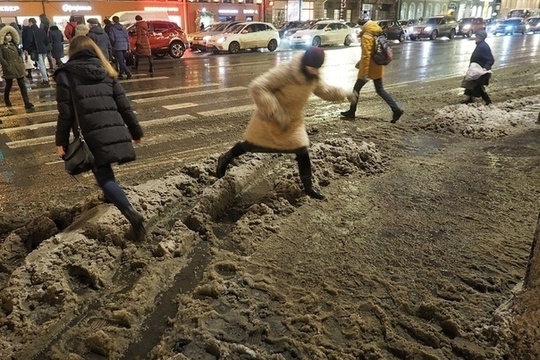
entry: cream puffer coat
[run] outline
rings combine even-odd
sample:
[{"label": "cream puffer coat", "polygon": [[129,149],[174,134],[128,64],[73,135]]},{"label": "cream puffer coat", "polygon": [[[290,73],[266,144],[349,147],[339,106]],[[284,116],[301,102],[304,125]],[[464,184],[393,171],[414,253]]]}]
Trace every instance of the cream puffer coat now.
[{"label": "cream puffer coat", "polygon": [[327,85],[321,80],[308,80],[301,70],[301,61],[303,54],[298,54],[291,61],[279,65],[253,80],[249,86],[250,93],[256,105],[256,109],[249,122],[244,134],[244,140],[261,147],[277,150],[294,150],[310,145],[303,118],[304,107],[312,93],[325,100],[332,101],[342,101],[347,100],[348,92],[340,88]]},{"label": "cream puffer coat", "polygon": [[383,77],[384,73],[384,66],[376,64],[371,57],[375,47],[375,36],[380,35],[382,31],[381,27],[374,21],[369,21],[362,27],[361,44],[361,59],[357,78],[362,79],[366,78],[371,79],[379,79]]}]

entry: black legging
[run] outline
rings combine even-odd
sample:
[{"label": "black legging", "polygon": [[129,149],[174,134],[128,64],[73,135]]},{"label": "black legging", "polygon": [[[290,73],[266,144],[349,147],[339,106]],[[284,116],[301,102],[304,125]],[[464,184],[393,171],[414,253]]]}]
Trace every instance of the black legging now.
[{"label": "black legging", "polygon": [[[24,101],[26,103],[28,99],[27,90],[26,86],[24,82],[24,77],[21,77],[16,79],[19,88]],[[4,95],[4,99],[5,103],[9,103],[10,102],[9,97],[10,93],[13,83],[13,79],[5,79],[6,84],[5,86]]]}]

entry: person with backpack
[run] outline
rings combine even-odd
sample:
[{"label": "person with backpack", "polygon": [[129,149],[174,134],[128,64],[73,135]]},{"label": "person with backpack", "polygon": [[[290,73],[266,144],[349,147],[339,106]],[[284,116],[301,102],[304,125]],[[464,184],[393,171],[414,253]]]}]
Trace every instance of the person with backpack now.
[{"label": "person with backpack", "polygon": [[68,42],[71,42],[72,38],[75,37],[76,33],[76,28],[78,24],[74,16],[71,16],[64,30],[64,35]]},{"label": "person with backpack", "polygon": [[[368,21],[362,26],[361,41],[361,59],[358,65],[359,69],[357,79],[352,90],[359,94],[364,85],[371,79],[373,80],[376,92],[389,106],[393,113],[391,122],[394,123],[398,121],[404,112],[396,103],[393,99],[385,90],[383,86],[384,65],[377,64],[372,56],[377,48],[376,37],[382,34],[382,28],[374,21]],[[348,110],[340,113],[343,117],[354,120],[357,107],[358,97],[355,101],[351,102]]]}]

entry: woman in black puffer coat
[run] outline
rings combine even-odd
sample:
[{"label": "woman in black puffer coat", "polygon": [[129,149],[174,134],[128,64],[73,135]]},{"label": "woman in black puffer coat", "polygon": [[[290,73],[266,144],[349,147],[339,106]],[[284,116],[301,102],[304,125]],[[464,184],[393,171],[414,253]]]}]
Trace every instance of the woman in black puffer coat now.
[{"label": "woman in black puffer coat", "polygon": [[59,156],[63,157],[69,143],[70,131],[76,132],[72,95],[74,99],[82,133],[95,159],[95,167],[93,171],[98,184],[103,191],[107,199],[113,203],[131,223],[137,239],[142,240],[145,233],[142,216],[134,210],[124,192],[116,182],[111,164],[133,161],[136,157],[132,142],[139,143],[143,136],[143,132],[120,83],[116,80],[117,74],[99,48],[90,38],[83,36],[73,38],[69,48],[69,60],[58,68],[54,75],[57,86],[56,100],[59,113],[56,131],[56,143]]}]

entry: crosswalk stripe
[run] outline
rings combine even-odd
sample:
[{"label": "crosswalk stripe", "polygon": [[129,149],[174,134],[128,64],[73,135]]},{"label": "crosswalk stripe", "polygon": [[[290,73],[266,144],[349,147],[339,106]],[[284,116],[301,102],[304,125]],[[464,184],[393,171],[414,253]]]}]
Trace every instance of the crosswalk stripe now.
[{"label": "crosswalk stripe", "polygon": [[198,112],[199,115],[204,116],[214,116],[235,113],[249,111],[256,109],[254,104],[249,104],[251,105],[238,106],[221,109],[211,110],[210,111]]},{"label": "crosswalk stripe", "polygon": [[180,98],[194,96],[212,94],[227,92],[232,91],[238,91],[248,89],[242,85],[237,87],[226,88],[220,89],[216,89],[208,90],[193,92],[178,94],[169,95],[160,97],[157,99],[153,97],[151,98],[135,99],[130,101],[140,104],[145,103],[154,102],[163,100],[167,100]]},{"label": "crosswalk stripe", "polygon": [[190,107],[198,106],[201,104],[191,103],[179,103],[181,104],[170,105],[166,105],[162,107],[168,110],[173,110],[185,108]]}]

